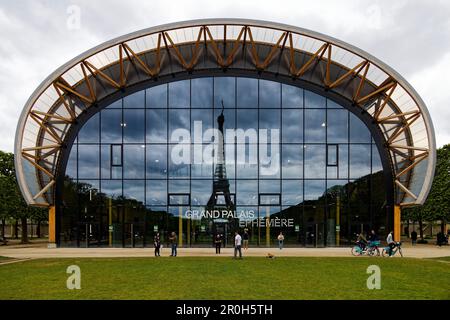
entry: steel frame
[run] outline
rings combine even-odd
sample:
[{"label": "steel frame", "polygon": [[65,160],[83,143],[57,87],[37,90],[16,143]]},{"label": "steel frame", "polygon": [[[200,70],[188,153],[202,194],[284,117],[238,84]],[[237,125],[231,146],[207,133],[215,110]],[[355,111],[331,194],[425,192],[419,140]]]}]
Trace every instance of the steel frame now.
[{"label": "steel frame", "polygon": [[[17,128],[15,150],[18,181],[25,199],[29,205],[49,206],[55,204],[54,187],[59,171],[59,159],[62,148],[66,148],[66,134],[82,114],[116,92],[145,81],[156,81],[163,76],[199,72],[206,70],[236,70],[287,76],[294,80],[306,81],[342,96],[371,116],[374,124],[380,128],[385,138],[385,147],[389,152],[398,193],[396,203],[403,206],[420,204],[424,202],[431,186],[436,159],[434,129],[425,104],[411,86],[397,73],[379,60],[360,50],[338,40],[307,30],[269,22],[228,19],[215,19],[177,23],[148,29],[107,42],[75,58],[49,76],[36,90],[25,105]],[[425,176],[421,178],[419,192],[413,192],[412,185],[416,167],[428,159]],[[39,186],[38,190],[31,191],[30,182],[25,179],[24,160],[31,164],[35,172],[35,183]],[[141,51],[142,43],[153,42]],[[190,32],[192,37],[185,36]]]}]

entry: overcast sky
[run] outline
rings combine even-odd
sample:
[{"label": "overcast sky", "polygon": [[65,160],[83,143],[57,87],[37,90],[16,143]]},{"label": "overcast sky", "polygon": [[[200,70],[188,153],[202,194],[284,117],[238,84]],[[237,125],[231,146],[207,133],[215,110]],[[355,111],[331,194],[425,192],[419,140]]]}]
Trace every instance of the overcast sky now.
[{"label": "overcast sky", "polygon": [[[317,31],[345,41],[367,51],[393,67],[409,81],[423,98],[429,109],[435,126],[438,147],[450,142],[450,85],[447,78],[450,67],[450,1],[446,0],[340,0],[329,0],[286,1],[282,0],[232,1],[186,1],[168,0],[164,1],[114,0],[103,1],[97,0],[22,0],[18,1],[0,0],[0,113],[0,150],[12,152],[17,121],[25,102],[40,82],[61,65],[82,52],[105,41],[124,34],[156,25],[184,20],[207,18],[244,18],[266,20],[289,24]],[[81,11],[79,28],[73,28],[72,9],[74,5]]]}]

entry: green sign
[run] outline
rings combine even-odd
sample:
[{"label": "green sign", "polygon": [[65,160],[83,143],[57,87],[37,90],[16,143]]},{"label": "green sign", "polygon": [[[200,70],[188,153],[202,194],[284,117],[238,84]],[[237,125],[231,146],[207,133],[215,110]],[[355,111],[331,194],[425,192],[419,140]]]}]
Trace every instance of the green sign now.
[{"label": "green sign", "polygon": [[336,225],[336,232],[340,232],[340,225]]},{"label": "green sign", "polygon": [[158,232],[158,225],[154,225],[153,230],[154,228],[154,232]]},{"label": "green sign", "polygon": [[113,225],[109,225],[109,232],[113,232],[114,230],[114,229]]},{"label": "green sign", "polygon": [[201,225],[201,229],[200,227],[201,232],[205,232],[206,231],[206,227],[203,225]]},{"label": "green sign", "polygon": [[300,229],[299,225],[295,225],[295,232],[299,232],[300,230]]}]

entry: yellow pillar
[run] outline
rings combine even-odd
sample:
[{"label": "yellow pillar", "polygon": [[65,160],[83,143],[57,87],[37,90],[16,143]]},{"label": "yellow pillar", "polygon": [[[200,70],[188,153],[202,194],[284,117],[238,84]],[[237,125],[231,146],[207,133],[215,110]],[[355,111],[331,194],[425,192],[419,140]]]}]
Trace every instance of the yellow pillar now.
[{"label": "yellow pillar", "polygon": [[336,246],[339,246],[340,244],[340,199],[339,194],[336,199]]},{"label": "yellow pillar", "polygon": [[268,205],[266,208],[266,242],[266,246],[269,247],[270,247],[270,208]]},{"label": "yellow pillar", "polygon": [[394,241],[400,241],[401,231],[401,208],[399,205],[395,205],[394,208]]},{"label": "yellow pillar", "polygon": [[183,242],[182,238],[183,228],[183,209],[180,205],[179,210],[179,222],[178,239],[178,246],[181,247],[182,247]]},{"label": "yellow pillar", "polygon": [[56,213],[55,206],[50,206],[49,209],[48,228],[48,247],[51,248],[56,247]]}]

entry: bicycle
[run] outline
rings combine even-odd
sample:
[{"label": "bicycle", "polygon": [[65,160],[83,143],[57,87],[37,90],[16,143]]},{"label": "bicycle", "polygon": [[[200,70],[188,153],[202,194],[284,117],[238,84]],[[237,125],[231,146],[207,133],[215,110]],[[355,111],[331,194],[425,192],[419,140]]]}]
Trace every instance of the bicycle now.
[{"label": "bicycle", "polygon": [[361,242],[357,241],[355,246],[351,249],[351,252],[353,256],[360,256],[364,255],[373,256],[379,256],[380,252],[378,247],[381,243],[378,241],[369,241],[364,247]]},{"label": "bicycle", "polygon": [[[393,256],[398,252],[402,258],[403,256],[401,246],[401,242],[395,242],[395,245],[392,250],[393,250],[391,256]],[[389,253],[391,249],[388,245],[387,247],[384,247],[382,251],[382,256],[384,257],[389,256]]]}]

